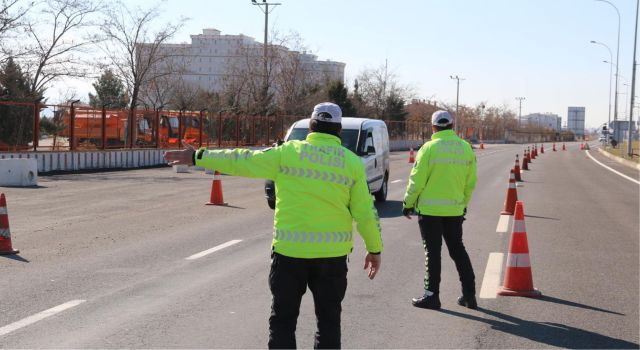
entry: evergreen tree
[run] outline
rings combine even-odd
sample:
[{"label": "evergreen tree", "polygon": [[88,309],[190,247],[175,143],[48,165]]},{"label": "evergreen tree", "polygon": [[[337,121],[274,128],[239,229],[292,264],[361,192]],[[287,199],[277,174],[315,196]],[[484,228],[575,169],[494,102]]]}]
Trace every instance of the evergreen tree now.
[{"label": "evergreen tree", "polygon": [[393,93],[386,97],[386,107],[384,113],[384,117],[394,121],[404,121],[408,113],[405,109],[405,103],[404,99],[396,94]]},{"label": "evergreen tree", "polygon": [[127,106],[127,98],[124,85],[120,79],[109,69],[106,69],[97,81],[92,84],[96,92],[96,95],[89,93],[89,102],[91,106],[97,107],[101,108],[104,104],[109,104],[111,108],[123,108]]},{"label": "evergreen tree", "polygon": [[[33,106],[11,105],[12,104],[4,105],[0,105],[0,151],[4,148],[13,149],[21,147],[26,147],[33,137],[33,119],[34,115]],[[43,96],[41,91],[34,92],[30,91],[28,76],[24,73],[18,64],[10,57],[0,71],[0,101],[21,102],[33,102]]]},{"label": "evergreen tree", "polygon": [[343,82],[339,81],[334,81],[329,83],[327,87],[327,96],[329,101],[334,103],[338,105],[342,110],[343,115],[350,117],[355,117],[357,112],[354,107],[352,102],[348,96],[348,91]]}]

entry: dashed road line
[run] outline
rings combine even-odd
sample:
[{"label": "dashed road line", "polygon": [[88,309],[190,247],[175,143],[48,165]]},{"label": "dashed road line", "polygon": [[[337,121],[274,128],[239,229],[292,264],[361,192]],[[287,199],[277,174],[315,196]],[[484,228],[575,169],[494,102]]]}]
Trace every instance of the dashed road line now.
[{"label": "dashed road line", "polygon": [[510,215],[501,215],[499,220],[498,223],[496,230],[497,233],[506,233],[508,230]]},{"label": "dashed road line", "polygon": [[608,170],[609,170],[614,173],[639,185],[640,185],[640,181],[638,181],[613,169],[604,164],[597,160],[592,156],[588,150],[587,149],[586,153],[592,160]]},{"label": "dashed road line", "polygon": [[404,180],[399,180],[401,179],[397,180],[391,181],[392,184],[397,183],[402,181]]},{"label": "dashed road line", "polygon": [[86,301],[87,300],[73,300],[66,303],[62,304],[41,312],[25,318],[0,328],[0,336],[2,336],[24,327],[28,326],[49,317],[59,313],[76,306]]},{"label": "dashed road line", "polygon": [[242,242],[242,240],[232,240],[214,247],[196,254],[190,256],[184,259],[189,260],[194,260],[206,256],[215,252],[231,246],[236,244]]},{"label": "dashed road line", "polygon": [[489,256],[486,267],[480,291],[479,298],[486,299],[496,299],[498,290],[499,287],[502,264],[503,264],[504,254],[498,252],[494,252],[489,254]]}]

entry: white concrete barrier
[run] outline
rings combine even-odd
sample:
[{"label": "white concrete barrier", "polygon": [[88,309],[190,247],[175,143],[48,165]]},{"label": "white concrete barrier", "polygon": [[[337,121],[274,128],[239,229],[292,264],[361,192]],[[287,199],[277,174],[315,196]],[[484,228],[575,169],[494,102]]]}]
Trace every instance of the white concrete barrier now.
[{"label": "white concrete barrier", "polygon": [[174,165],[173,168],[176,173],[189,173],[189,167],[186,165]]},{"label": "white concrete barrier", "polygon": [[37,160],[33,159],[23,159],[16,158],[12,159],[0,159],[0,186],[18,186],[22,187],[37,186],[38,180]]}]

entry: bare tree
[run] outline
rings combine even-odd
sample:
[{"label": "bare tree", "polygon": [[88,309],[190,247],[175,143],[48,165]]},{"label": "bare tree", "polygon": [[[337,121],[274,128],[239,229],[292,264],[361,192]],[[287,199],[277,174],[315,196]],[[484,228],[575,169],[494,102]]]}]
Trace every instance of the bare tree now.
[{"label": "bare tree", "polygon": [[33,6],[33,2],[27,2],[23,0],[2,0],[0,3],[0,63],[2,63],[9,57],[13,57],[16,53],[15,46],[17,46],[15,42],[9,40],[17,35],[17,30],[24,25],[23,20],[29,9]]},{"label": "bare tree", "polygon": [[89,0],[46,0],[40,4],[41,8],[38,15],[29,19],[26,25],[26,33],[32,43],[26,47],[25,55],[22,60],[23,64],[31,79],[30,86],[31,92],[43,91],[51,81],[64,77],[86,77],[88,70],[82,57],[89,45],[96,43],[96,36],[86,35],[85,30],[94,25],[92,17],[100,8],[99,3]]},{"label": "bare tree", "polygon": [[[105,39],[102,47],[109,64],[125,83],[130,96],[129,107],[129,130],[134,130],[134,114],[143,86],[162,77],[173,74],[171,62],[173,57],[183,57],[181,45],[167,46],[168,42],[183,25],[186,19],[180,19],[177,24],[167,23],[161,26],[156,32],[152,28],[153,21],[157,18],[160,12],[158,4],[148,9],[136,8],[130,8],[120,2],[116,2],[106,9],[104,21],[100,27]],[[135,137],[134,133],[130,132],[128,141],[129,147],[133,147]]]},{"label": "bare tree", "polygon": [[396,75],[388,70],[386,64],[376,68],[367,68],[362,71],[357,78],[358,84],[358,96],[362,101],[371,116],[377,118],[384,118],[385,112],[389,110],[389,103],[400,100],[408,101],[413,94],[411,87],[400,84]]}]

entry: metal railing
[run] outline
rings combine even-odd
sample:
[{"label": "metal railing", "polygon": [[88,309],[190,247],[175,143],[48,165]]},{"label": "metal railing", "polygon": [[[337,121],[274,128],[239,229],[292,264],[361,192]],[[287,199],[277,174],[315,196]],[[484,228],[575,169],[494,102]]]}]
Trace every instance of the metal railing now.
[{"label": "metal railing", "polygon": [[[105,106],[98,108],[85,106],[44,104],[37,102],[0,102],[0,151],[58,151],[151,148],[181,148],[181,139],[196,147],[231,147],[268,146],[279,140],[283,139],[289,127],[296,121],[308,116],[279,115],[253,116],[226,111],[211,113],[205,111],[128,109],[112,109]],[[419,122],[387,121],[390,140],[428,140],[432,134],[429,123]],[[128,130],[134,130],[133,135]]]}]

